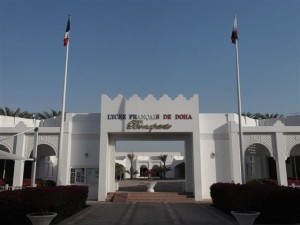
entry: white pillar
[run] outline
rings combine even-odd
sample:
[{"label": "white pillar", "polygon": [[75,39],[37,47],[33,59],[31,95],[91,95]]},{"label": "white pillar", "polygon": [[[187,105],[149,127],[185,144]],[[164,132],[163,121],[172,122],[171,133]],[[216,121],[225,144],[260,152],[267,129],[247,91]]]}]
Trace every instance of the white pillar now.
[{"label": "white pillar", "polygon": [[[188,144],[191,148],[190,150],[191,154],[188,154],[190,159],[189,159],[192,168],[190,172],[190,174],[191,172],[189,186],[186,184],[187,191],[189,191],[190,187],[188,187],[193,184],[193,188],[195,199],[196,201],[200,201],[203,199],[203,195],[202,190],[203,190],[202,183],[202,172],[201,157],[200,150],[201,152],[200,145],[200,135],[199,130],[195,130],[192,135],[188,140]],[[187,160],[186,165],[189,165],[189,162]]]},{"label": "white pillar", "polygon": [[33,158],[31,174],[31,187],[35,187],[36,186],[35,184],[36,176],[37,160],[37,155],[38,139],[38,128],[35,128],[34,131],[34,137],[33,154]]},{"label": "white pillar", "polygon": [[[139,157],[135,154],[134,160],[134,164],[133,167],[134,171],[138,170],[139,172],[138,165],[138,158],[136,157]],[[140,173],[137,174],[132,177],[137,178],[135,177],[140,176]]]},{"label": "white pillar", "polygon": [[[151,160],[151,156],[149,156],[148,163],[148,169],[151,170],[152,169],[152,165],[153,165]],[[137,170],[140,170],[138,169],[140,168],[136,167]]]},{"label": "white pillar", "polygon": [[[22,186],[23,184],[24,166],[25,161],[21,160],[15,160],[14,168],[13,183],[12,185],[15,186]],[[23,132],[15,137],[17,139],[16,144],[16,155],[20,156],[24,156],[25,137],[25,135]]]},{"label": "white pillar", "polygon": [[116,140],[109,140],[108,159],[108,192],[114,192],[115,190],[115,152]]},{"label": "white pillar", "polygon": [[241,168],[241,159],[240,155],[239,142],[238,125],[234,122],[229,122],[228,130],[229,136],[229,145],[230,159],[231,177],[233,182],[236,183],[242,183]]},{"label": "white pillar", "polygon": [[72,133],[72,122],[70,121],[72,118],[69,119],[67,113],[63,133],[64,131],[63,139],[62,148],[60,148],[61,152],[58,153],[59,158],[58,161],[58,167],[59,167],[57,179],[57,184],[60,185],[67,185],[69,184],[70,164],[71,151]]},{"label": "white pillar", "polygon": [[285,144],[284,135],[281,133],[276,133],[275,136],[275,142],[277,157],[276,161],[277,179],[279,185],[283,185],[286,186],[288,185],[287,180],[286,160],[285,148]]},{"label": "white pillar", "polygon": [[192,181],[194,185],[194,189],[195,199],[196,201],[200,201],[203,199],[203,195],[202,190],[203,192],[204,187],[202,187],[202,177],[204,177],[202,173],[202,172],[206,172],[202,170],[201,157],[200,150],[201,152],[200,145],[200,134],[197,129],[197,131],[194,131],[193,136],[190,141],[192,148],[193,152],[194,153],[190,156],[194,158],[191,160],[194,168],[193,176]]},{"label": "white pillar", "polygon": [[193,147],[191,143],[190,139],[187,140],[186,139],[184,144],[185,150],[185,190],[188,192],[194,192],[194,185],[193,178],[194,180],[193,172],[194,168],[193,159],[194,158],[193,153]]},{"label": "white pillar", "polygon": [[105,201],[107,193],[108,187],[108,165],[109,167],[108,158],[108,149],[109,151],[108,142],[108,136],[105,132],[101,132],[100,137],[100,145],[99,164],[99,174],[98,193],[98,201]]}]

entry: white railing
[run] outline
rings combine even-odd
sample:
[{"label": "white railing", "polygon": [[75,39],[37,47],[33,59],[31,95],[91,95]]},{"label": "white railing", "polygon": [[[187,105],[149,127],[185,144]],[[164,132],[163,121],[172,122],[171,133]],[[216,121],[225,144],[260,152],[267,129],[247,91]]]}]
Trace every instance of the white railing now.
[{"label": "white railing", "polygon": [[0,191],[6,191],[11,190],[9,191],[16,190],[20,190],[25,188],[25,186],[12,186],[6,185],[4,186],[0,186]]}]

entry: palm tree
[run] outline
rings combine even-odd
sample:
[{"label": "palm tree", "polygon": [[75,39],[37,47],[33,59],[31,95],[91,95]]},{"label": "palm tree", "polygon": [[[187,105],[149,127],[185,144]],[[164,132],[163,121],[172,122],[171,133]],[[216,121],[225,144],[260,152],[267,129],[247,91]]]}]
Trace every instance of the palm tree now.
[{"label": "palm tree", "polygon": [[241,114],[244,116],[246,116],[250,118],[257,119],[267,119],[274,118],[283,117],[283,115],[282,114],[274,113],[276,114],[271,114],[267,113],[265,114],[257,113],[253,114],[249,112],[245,113],[245,112]]},{"label": "palm tree", "polygon": [[21,111],[21,109],[19,108],[15,111],[10,109],[9,107],[4,107],[6,108],[0,108],[0,115],[8,116],[13,117],[19,117],[19,115]]},{"label": "palm tree", "polygon": [[34,114],[27,111],[24,111],[20,113],[19,116],[19,117],[24,118],[31,119],[35,118],[35,115]]},{"label": "palm tree", "polygon": [[166,176],[166,172],[167,170],[166,166],[166,162],[168,155],[160,155],[159,158],[163,163],[162,171],[163,173],[162,179],[163,177],[165,180]]},{"label": "palm tree", "polygon": [[244,111],[242,114],[242,116],[250,117],[248,118],[254,118],[255,114],[253,114],[249,112],[245,113]]},{"label": "palm tree", "polygon": [[267,114],[262,115],[262,119],[266,119],[275,118],[283,117],[284,116],[277,113],[273,114],[265,113]]},{"label": "palm tree", "polygon": [[129,172],[127,169],[126,172],[127,173],[130,175],[130,179],[133,179],[133,176],[137,174],[138,172],[138,171],[134,169],[133,164],[134,157],[135,157],[133,153],[129,153],[127,156],[130,161],[130,168]]},{"label": "palm tree", "polygon": [[41,119],[46,119],[54,117],[59,116],[61,115],[61,111],[58,111],[51,109],[51,112],[50,113],[45,111],[42,113],[38,113],[38,118]]},{"label": "palm tree", "polygon": [[27,111],[21,111],[21,109],[19,108],[16,110],[15,111],[9,108],[10,107],[6,107],[4,108],[0,108],[0,115],[8,116],[13,117],[17,117],[31,119],[35,119],[33,118],[40,119],[46,119],[54,117],[59,116],[61,115],[61,111],[57,111],[52,109],[50,113],[45,111],[42,113],[31,113]]},{"label": "palm tree", "polygon": [[21,109],[19,108],[16,110],[15,111],[9,108],[10,107],[6,107],[4,108],[0,108],[0,115],[8,116],[13,117],[18,117],[22,118],[33,119],[33,114],[28,112],[29,111],[21,111]]}]

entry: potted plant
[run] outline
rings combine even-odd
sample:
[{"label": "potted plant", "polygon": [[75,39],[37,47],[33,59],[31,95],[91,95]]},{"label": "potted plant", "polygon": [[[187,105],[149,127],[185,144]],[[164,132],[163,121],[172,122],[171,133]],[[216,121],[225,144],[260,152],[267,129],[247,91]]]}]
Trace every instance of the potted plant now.
[{"label": "potted plant", "polygon": [[260,212],[254,211],[241,211],[237,210],[235,211],[231,211],[231,213],[235,218],[237,221],[239,225],[253,225],[256,219],[260,214]]},{"label": "potted plant", "polygon": [[[49,198],[46,192],[45,192],[43,196],[40,197],[40,201],[36,202],[36,204],[34,208],[31,210],[38,209],[34,212],[26,214],[26,215],[29,219],[33,225],[49,225],[54,218],[55,216],[56,218],[57,214],[56,212],[52,212],[51,207],[51,201],[50,196]],[[43,189],[46,187],[41,187],[39,189]]]},{"label": "potted plant", "polygon": [[244,190],[242,186],[241,189],[237,190],[236,197],[237,198],[235,202],[236,203],[236,207],[237,209],[233,211],[231,211],[231,213],[235,218],[239,224],[240,225],[253,225],[255,220],[260,214],[260,212],[254,210],[253,201],[256,201],[252,198],[251,193],[253,192],[249,192],[246,188]]},{"label": "potted plant", "polygon": [[30,213],[26,215],[29,219],[33,225],[49,225],[55,216],[57,216],[57,213],[53,212],[48,212],[46,211],[44,212],[45,211],[41,212]]},{"label": "potted plant", "polygon": [[149,176],[148,177],[147,186],[147,192],[154,192],[154,187],[157,183],[158,182],[154,180],[152,176],[156,175],[156,171],[154,170],[147,170],[146,172],[145,170],[145,175]]}]

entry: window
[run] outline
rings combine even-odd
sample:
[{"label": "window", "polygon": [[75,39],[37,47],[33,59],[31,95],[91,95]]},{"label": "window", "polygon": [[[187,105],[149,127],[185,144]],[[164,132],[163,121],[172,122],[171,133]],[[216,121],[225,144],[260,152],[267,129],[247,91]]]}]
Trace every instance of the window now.
[{"label": "window", "polygon": [[50,156],[47,156],[46,159],[47,170],[46,173],[47,175],[45,176],[49,177],[53,177],[53,163]]},{"label": "window", "polygon": [[246,174],[249,178],[250,177],[254,176],[255,168],[255,156],[253,155],[247,155],[245,156],[246,164]]},{"label": "window", "polygon": [[73,184],[84,184],[85,182],[85,168],[72,168],[71,171],[71,178],[70,183]]},{"label": "window", "polygon": [[98,168],[71,168],[70,180],[70,184],[98,184],[99,170]]},{"label": "window", "polygon": [[98,184],[99,170],[98,168],[87,168],[86,171],[86,183],[89,184]]}]

